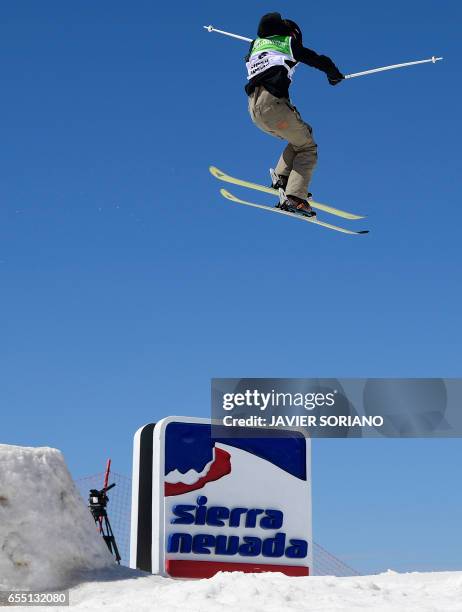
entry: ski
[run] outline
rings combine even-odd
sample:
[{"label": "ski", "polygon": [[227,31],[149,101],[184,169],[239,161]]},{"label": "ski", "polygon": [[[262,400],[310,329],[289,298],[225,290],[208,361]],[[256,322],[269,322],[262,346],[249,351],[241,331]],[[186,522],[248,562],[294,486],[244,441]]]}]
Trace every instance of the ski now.
[{"label": "ski", "polygon": [[[251,189],[258,190],[269,194],[278,196],[278,191],[270,187],[267,187],[259,184],[236,178],[225,173],[214,166],[210,166],[209,169],[210,173],[216,178],[223,181]],[[338,209],[325,204],[320,203],[310,199],[310,205],[314,208],[350,220],[355,220],[364,218],[364,216],[359,215]]]},{"label": "ski", "polygon": [[308,217],[300,214],[284,211],[279,208],[255,203],[243,200],[235,196],[225,189],[221,188],[220,192],[223,197],[233,202],[249,206],[266,210],[284,215],[321,226],[339,232],[352,235],[367,234],[369,230],[354,231],[318,220],[317,217]]}]

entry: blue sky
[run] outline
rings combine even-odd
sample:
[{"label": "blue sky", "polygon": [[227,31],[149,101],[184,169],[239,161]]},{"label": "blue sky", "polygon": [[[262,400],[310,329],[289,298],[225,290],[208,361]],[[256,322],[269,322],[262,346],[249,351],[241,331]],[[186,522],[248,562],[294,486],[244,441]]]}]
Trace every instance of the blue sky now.
[{"label": "blue sky", "polygon": [[[3,443],[61,447],[75,477],[100,471],[110,454],[116,472],[130,474],[132,434],[141,425],[170,414],[209,415],[210,377],[460,376],[461,313],[460,190],[460,29],[462,6],[450,1],[284,3],[280,6],[257,2],[159,4],[141,0],[67,3],[24,0],[0,8],[0,76],[2,84],[2,146],[0,150],[0,398]],[[462,492],[458,486],[462,448],[461,440],[319,441],[313,446],[315,539],[361,570],[460,568]],[[203,31],[206,24],[252,36],[261,13],[277,9],[303,26],[305,45],[332,57],[344,73],[441,54],[444,62],[352,80],[331,88],[323,74],[302,66],[297,72],[291,98],[313,128],[319,147],[319,162],[311,188],[317,199],[367,215],[368,236],[350,237],[229,203],[218,196],[219,183],[207,173],[209,163],[242,177],[265,183],[282,145],[254,128],[247,115],[243,58],[248,45]],[[270,197],[234,188],[236,194],[270,204]]]}]

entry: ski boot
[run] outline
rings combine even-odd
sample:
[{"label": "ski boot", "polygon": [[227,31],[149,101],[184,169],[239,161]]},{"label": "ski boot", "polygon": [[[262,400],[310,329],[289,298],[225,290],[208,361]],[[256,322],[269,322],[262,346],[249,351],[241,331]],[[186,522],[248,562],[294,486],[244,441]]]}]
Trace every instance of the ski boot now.
[{"label": "ski boot", "polygon": [[276,174],[275,170],[271,168],[270,167],[270,172],[272,183],[271,182],[271,187],[276,190],[279,190],[281,187],[284,191],[285,190],[287,185],[288,179],[288,175],[280,175]]},{"label": "ski boot", "polygon": [[279,190],[279,202],[278,207],[282,210],[293,213],[302,215],[308,217],[315,217],[316,213],[309,204],[308,200],[304,200],[295,196],[287,196],[281,187]]},{"label": "ski boot", "polygon": [[[286,196],[285,191],[288,180],[288,175],[277,175],[274,169],[270,168],[270,173],[272,181],[271,187],[279,191],[280,195],[279,201],[276,205],[276,207],[290,212],[294,212],[308,216],[316,216],[316,212],[311,207],[308,202],[308,201],[312,199],[312,194],[308,192],[306,200],[303,200],[294,196]],[[281,189],[283,193],[283,198],[281,198]]]},{"label": "ski boot", "polygon": [[[288,175],[278,175],[273,168],[270,168],[271,184],[271,188],[280,191],[281,189],[285,192],[288,180]],[[281,208],[281,204],[279,200],[274,207]]]}]

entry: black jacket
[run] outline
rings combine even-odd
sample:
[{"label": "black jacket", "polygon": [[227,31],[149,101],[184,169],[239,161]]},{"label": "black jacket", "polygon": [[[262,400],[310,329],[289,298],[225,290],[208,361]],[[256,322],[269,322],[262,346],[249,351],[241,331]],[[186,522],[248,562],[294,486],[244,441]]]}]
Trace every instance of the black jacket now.
[{"label": "black jacket", "polygon": [[[257,86],[261,85],[273,95],[279,98],[289,98],[289,87],[291,82],[288,76],[287,70],[282,66],[274,66],[263,73],[252,78],[248,82],[245,88],[247,94],[250,95]],[[329,79],[342,79],[343,75],[331,59],[324,55],[319,55],[314,51],[304,47],[302,43],[301,34],[296,38],[292,37],[291,45],[294,58],[296,62],[300,62],[325,72]],[[274,35],[281,35],[286,36],[292,33],[290,28],[282,19],[280,13],[270,13],[263,16],[260,21],[257,34],[259,38],[263,38]],[[252,41],[248,54],[244,60],[248,61],[254,41]]]}]

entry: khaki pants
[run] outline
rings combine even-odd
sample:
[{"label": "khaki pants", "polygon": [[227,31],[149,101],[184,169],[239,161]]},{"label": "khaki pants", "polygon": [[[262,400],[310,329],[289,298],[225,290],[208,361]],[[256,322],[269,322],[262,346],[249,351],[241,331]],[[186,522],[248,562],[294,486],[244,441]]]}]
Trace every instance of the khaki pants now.
[{"label": "khaki pants", "polygon": [[288,176],[286,194],[306,199],[310,180],[317,161],[317,146],[312,135],[312,128],[306,123],[302,119],[296,108],[285,98],[276,98],[260,85],[249,97],[249,112],[253,122],[264,132],[288,141],[288,145],[283,152],[275,169],[277,175]]}]

